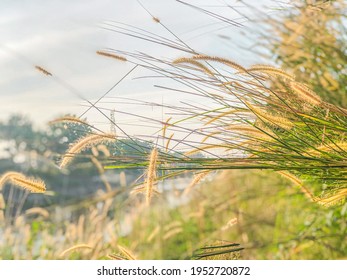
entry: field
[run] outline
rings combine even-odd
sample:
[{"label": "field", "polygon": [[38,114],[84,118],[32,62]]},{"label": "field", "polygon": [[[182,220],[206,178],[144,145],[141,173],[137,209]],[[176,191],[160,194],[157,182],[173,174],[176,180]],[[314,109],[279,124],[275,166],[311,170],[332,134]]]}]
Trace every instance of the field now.
[{"label": "field", "polygon": [[[248,24],[244,32],[253,47],[242,49],[260,63],[249,65],[241,60],[235,61],[212,48],[206,51],[193,47],[165,23],[165,19],[153,14],[144,2],[135,2],[154,26],[153,31],[117,21],[109,21],[102,26],[112,33],[152,46],[158,55],[129,48],[122,50],[112,46],[98,47],[92,55],[106,61],[127,66],[124,76],[98,98],[90,100],[51,70],[35,62],[32,71],[67,91],[82,102],[82,114],[69,113],[52,119],[43,127],[39,127],[23,114],[13,114],[0,122],[0,248],[0,259],[110,259],[114,260],[157,259],[284,259],[347,259],[347,191],[346,178],[347,138],[346,1],[331,1],[297,1],[283,6],[281,2],[271,1],[278,6],[269,13],[246,1],[240,1],[241,9],[233,3],[221,7],[236,11],[242,20],[235,21],[209,6],[177,1],[182,7],[223,24],[214,31],[226,46],[232,39],[220,31],[231,26],[242,29],[244,19]],[[154,93],[143,99],[113,95],[111,91],[124,83],[128,86],[133,83],[139,88],[150,86]],[[87,117],[91,110],[99,119]],[[134,79],[128,80],[137,71],[141,71]],[[163,96],[154,96],[159,88]],[[202,30],[210,30],[207,24]]]}]

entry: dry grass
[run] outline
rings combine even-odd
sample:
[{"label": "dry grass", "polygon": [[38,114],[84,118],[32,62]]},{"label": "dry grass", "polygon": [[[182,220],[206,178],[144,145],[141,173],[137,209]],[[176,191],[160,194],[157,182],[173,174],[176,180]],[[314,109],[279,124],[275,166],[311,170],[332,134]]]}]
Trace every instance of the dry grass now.
[{"label": "dry grass", "polygon": [[52,76],[52,74],[48,71],[47,70],[40,66],[35,66],[36,69],[42,73],[47,76]]},{"label": "dry grass", "polygon": [[28,190],[33,193],[43,193],[46,191],[46,187],[44,182],[40,179],[35,178],[27,177],[23,174],[22,173],[9,171],[9,172],[4,173],[0,178],[0,188],[7,183],[10,183],[14,185]]},{"label": "dry grass", "polygon": [[153,193],[155,181],[156,179],[157,163],[158,155],[158,151],[155,147],[151,152],[149,160],[149,164],[147,172],[146,187],[145,186],[146,194],[146,201],[147,205],[149,205],[151,201]]},{"label": "dry grass", "polygon": [[101,51],[97,51],[96,53],[101,56],[103,56],[111,58],[125,62],[126,61],[128,60],[126,58],[119,55],[114,54],[109,52]]},{"label": "dry grass", "polygon": [[104,134],[96,134],[88,135],[78,140],[74,143],[71,146],[63,156],[63,157],[60,164],[60,168],[64,168],[68,166],[70,164],[77,154],[81,153],[84,150],[93,146],[106,142],[112,142],[116,141],[116,135],[112,134],[106,134],[108,133]]},{"label": "dry grass", "polygon": [[69,253],[74,252],[72,251],[87,249],[89,250],[94,249],[92,247],[86,244],[80,244],[73,246],[63,251],[60,255],[62,257],[63,257]]},{"label": "dry grass", "polygon": [[62,123],[73,123],[80,124],[88,126],[91,126],[84,120],[82,120],[74,116],[65,116],[63,117],[57,118],[49,122],[49,125],[57,124]]}]

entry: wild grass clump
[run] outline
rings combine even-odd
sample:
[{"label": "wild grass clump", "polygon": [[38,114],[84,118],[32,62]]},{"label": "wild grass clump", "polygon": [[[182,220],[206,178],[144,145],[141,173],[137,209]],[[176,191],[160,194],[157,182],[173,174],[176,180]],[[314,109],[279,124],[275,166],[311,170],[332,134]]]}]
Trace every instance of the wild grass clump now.
[{"label": "wild grass clump", "polygon": [[[138,66],[148,69],[179,84],[179,88],[165,88],[201,98],[201,104],[185,102],[178,106],[158,105],[176,112],[166,122],[143,116],[144,120],[158,124],[158,135],[145,135],[146,140],[130,136],[110,117],[112,130],[119,129],[122,136],[102,132],[79,118],[67,116],[52,121],[49,125],[67,124],[85,128],[85,135],[73,143],[61,157],[60,169],[67,168],[85,149],[91,149],[92,155],[82,155],[89,159],[97,170],[107,191],[71,205],[66,207],[67,219],[61,219],[58,206],[48,209],[34,207],[16,215],[2,235],[4,258],[46,258],[134,260],[140,258],[173,258],[238,259],[240,251],[250,258],[269,258],[292,259],[305,257],[344,257],[346,248],[343,242],[346,234],[346,208],[327,210],[320,205],[331,206],[345,202],[347,195],[346,173],[347,143],[347,112],[345,98],[332,98],[328,93],[335,92],[344,97],[345,90],[344,55],[339,49],[343,46],[344,36],[331,36],[330,14],[309,20],[312,15],[318,15],[319,5],[295,5],[301,14],[290,14],[291,18],[278,28],[279,36],[275,36],[281,67],[259,64],[248,67],[231,59],[197,52],[172,33],[177,41],[154,35],[127,25],[121,26],[121,32],[182,51],[188,53],[174,59],[162,59],[141,53],[114,51],[96,51],[98,55],[136,65],[120,81]],[[105,175],[105,170],[129,168],[143,170],[143,175],[126,189],[123,177],[120,189],[112,189]],[[16,172],[7,172],[0,179],[0,187],[8,182],[35,192],[45,192],[45,186],[41,180],[33,179]],[[247,173],[241,171],[232,177],[222,176],[201,188],[197,187],[211,172],[230,169],[269,170],[264,176],[254,171]],[[194,175],[184,189],[174,190],[167,195],[164,187],[159,191],[159,183],[169,178],[187,175]],[[338,18],[337,4],[345,7],[340,0],[326,9]],[[118,144],[131,149],[132,154],[119,154],[115,152]],[[5,200],[0,196],[0,221],[4,220]],[[168,204],[170,200],[186,199],[185,203],[175,208]],[[149,13],[153,21],[168,30],[163,21]],[[39,65],[34,67],[48,77],[53,75]],[[109,91],[94,103],[88,102],[91,108],[100,109],[95,106]],[[109,23],[107,28],[119,30],[116,23]],[[161,198],[154,201],[153,195],[163,193]],[[145,199],[130,195],[143,193]],[[318,251],[323,247],[330,253]],[[321,67],[329,60],[328,68]]]},{"label": "wild grass clump", "polygon": [[[170,123],[171,129],[188,131],[196,139],[192,142],[177,139],[170,139],[171,142],[177,141],[188,149],[182,157],[178,154],[163,153],[161,162],[166,162],[165,170],[183,170],[266,169],[292,174],[303,181],[303,186],[309,182],[317,183],[315,188],[303,187],[312,200],[324,205],[332,205],[342,201],[347,188],[345,167],[347,140],[345,136],[347,124],[347,112],[344,108],[325,102],[307,85],[295,80],[294,76],[274,66],[257,65],[246,68],[228,59],[205,55],[196,55],[185,58],[180,58],[171,62],[172,70],[165,70],[166,75],[173,78],[179,76],[181,81],[189,86],[199,88],[199,95],[210,105],[210,109],[191,107],[184,108],[186,112],[190,112],[190,117]],[[194,130],[185,124],[186,120],[199,122],[200,126]],[[201,65],[194,69],[187,69],[183,62],[193,64],[192,61],[198,61]],[[198,152],[206,155],[206,157],[192,157]],[[215,63],[222,64],[224,68],[220,68]],[[158,60],[158,64],[163,62]]]}]

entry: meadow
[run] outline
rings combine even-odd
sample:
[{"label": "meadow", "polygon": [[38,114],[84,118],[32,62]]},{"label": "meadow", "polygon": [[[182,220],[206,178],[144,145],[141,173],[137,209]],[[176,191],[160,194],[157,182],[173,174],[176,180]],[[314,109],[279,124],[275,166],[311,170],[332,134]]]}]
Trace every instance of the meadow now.
[{"label": "meadow", "polygon": [[[52,120],[45,130],[35,130],[30,122],[17,115],[0,123],[0,139],[13,143],[0,163],[0,259],[224,259],[345,259],[347,255],[347,195],[346,174],[347,138],[346,1],[302,1],[294,2],[273,14],[262,14],[253,20],[262,30],[256,30],[259,60],[267,64],[244,65],[226,57],[221,57],[212,50],[207,54],[191,47],[165,25],[165,21],[143,7],[151,20],[169,33],[166,38],[142,29],[113,22],[108,26],[110,30],[180,52],[179,56],[168,58],[130,50],[96,49],[96,56],[153,72],[149,78],[160,82],[160,87],[168,93],[199,98],[199,102],[182,102],[174,104],[140,101],[136,103],[171,112],[160,119],[135,112],[126,112],[125,116],[138,118],[156,131],[141,136],[128,134],[120,125],[113,109],[106,114],[99,101],[107,100],[106,93],[97,101],[84,100],[88,109],[96,109],[110,124],[110,131],[102,130],[82,116],[66,115]],[[205,8],[177,1],[229,25],[235,23]],[[54,78],[55,73],[36,64],[35,69],[44,78]],[[258,10],[246,3],[247,9]]]}]

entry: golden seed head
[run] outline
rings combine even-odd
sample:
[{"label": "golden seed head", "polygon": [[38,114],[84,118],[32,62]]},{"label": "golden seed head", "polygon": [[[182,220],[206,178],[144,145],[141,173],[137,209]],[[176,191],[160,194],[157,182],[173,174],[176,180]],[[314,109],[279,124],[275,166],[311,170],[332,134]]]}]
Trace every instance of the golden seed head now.
[{"label": "golden seed head", "polygon": [[158,155],[158,151],[155,147],[151,152],[149,160],[149,165],[147,171],[146,190],[146,201],[147,205],[149,205],[153,194],[155,179],[156,179],[157,161]]},{"label": "golden seed head", "polygon": [[239,71],[244,72],[245,70],[245,68],[235,62],[228,59],[223,58],[214,56],[202,55],[196,55],[192,57],[193,59],[198,60],[212,61],[224,64],[233,68]]},{"label": "golden seed head", "polygon": [[160,19],[156,17],[153,16],[152,18],[154,22],[159,23],[160,23]]},{"label": "golden seed head", "polygon": [[111,58],[122,61],[124,61],[124,62],[128,60],[125,57],[118,55],[103,51],[96,51],[97,54],[103,56]]},{"label": "golden seed head", "polygon": [[52,76],[52,74],[50,72],[43,68],[39,66],[35,66],[36,69],[41,72],[45,75],[48,76]]},{"label": "golden seed head", "polygon": [[59,123],[72,123],[83,124],[89,126],[89,124],[85,121],[73,116],[65,116],[53,120],[48,123],[50,125],[56,124]]},{"label": "golden seed head", "polygon": [[110,134],[104,133],[106,134],[94,134],[83,137],[76,141],[68,150],[63,157],[61,162],[60,164],[60,168],[64,168],[65,167],[71,163],[75,156],[84,150],[98,144],[106,142],[111,142],[116,141],[116,135],[114,134]]},{"label": "golden seed head", "polygon": [[14,172],[10,171],[12,172],[7,172],[3,174],[0,178],[0,188],[6,183],[8,182],[14,185],[19,186],[30,191],[30,192],[37,193],[43,193],[46,191],[46,187],[44,181],[40,179],[35,178],[27,177],[23,174],[18,172]]}]

